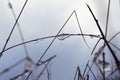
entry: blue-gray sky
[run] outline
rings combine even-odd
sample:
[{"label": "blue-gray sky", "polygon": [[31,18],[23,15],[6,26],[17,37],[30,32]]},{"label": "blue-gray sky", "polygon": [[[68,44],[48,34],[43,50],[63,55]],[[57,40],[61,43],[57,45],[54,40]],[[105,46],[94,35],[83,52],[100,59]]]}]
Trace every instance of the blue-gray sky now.
[{"label": "blue-gray sky", "polygon": [[[108,0],[95,0],[97,1],[91,0],[50,0],[52,1],[46,0],[29,0],[21,16],[19,21],[25,40],[25,41],[51,35],[56,35],[56,34],[62,26],[74,9],[75,10],[76,10],[80,23],[83,33],[94,34],[98,35],[100,34],[98,29],[86,5],[86,3],[88,3],[93,11],[99,22],[103,31],[105,30],[105,25],[107,9]],[[93,47],[98,39],[87,37],[86,38],[87,41],[90,47],[90,49],[88,49],[88,48],[81,37],[69,37],[68,39],[61,41],[57,39],[48,51],[44,58],[45,59],[46,59],[54,55],[56,55],[56,57],[52,62],[51,70],[52,74],[52,80],[73,80],[75,72],[75,70],[79,64],[83,72],[83,70],[87,62],[90,58],[90,51],[91,53]],[[8,6],[8,4],[7,0],[0,0],[0,50],[2,50],[4,44],[10,32],[15,21],[11,11]],[[0,71],[1,71],[6,68],[25,57],[25,54],[22,46],[15,48],[8,51],[4,53],[2,57],[0,59]],[[119,0],[114,1],[112,0],[111,3],[110,16],[108,34],[108,39],[110,38],[119,31],[120,31],[119,27],[120,25],[119,21],[120,17],[120,13]],[[44,40],[36,42],[31,43],[27,45],[29,54],[34,61],[37,62],[37,61],[49,44],[52,40],[53,39],[47,39],[49,40]],[[62,31],[61,33],[79,33],[79,28],[76,20],[75,15],[73,15]],[[0,79],[8,80],[10,78],[20,73],[23,69],[23,65],[21,65],[6,74],[0,76]],[[7,46],[8,47],[12,46],[21,42],[18,30],[16,25],[16,27],[13,33]],[[10,0],[12,4],[15,11],[16,15],[18,15],[25,1],[26,0]],[[119,48],[119,43],[116,44],[115,41],[118,41],[119,37],[118,37],[113,41]]]}]

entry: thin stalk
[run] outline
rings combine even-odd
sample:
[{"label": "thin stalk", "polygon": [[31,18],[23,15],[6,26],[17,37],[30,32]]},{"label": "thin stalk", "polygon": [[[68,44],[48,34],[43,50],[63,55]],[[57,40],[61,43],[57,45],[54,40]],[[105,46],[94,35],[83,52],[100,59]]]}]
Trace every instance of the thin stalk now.
[{"label": "thin stalk", "polygon": [[88,67],[93,76],[95,80],[97,80],[97,79],[94,73],[89,65],[88,66]]},{"label": "thin stalk", "polygon": [[44,37],[31,40],[21,43],[15,45],[5,49],[4,52],[5,52],[13,48],[26,44],[33,42],[40,41],[38,40],[43,40],[56,37],[56,38],[62,36],[70,36],[68,35],[73,36],[86,36],[90,37],[91,36],[97,38],[102,38],[98,35],[88,34],[58,34],[60,35],[50,36]]},{"label": "thin stalk", "polygon": [[89,80],[89,74],[87,74],[87,79],[85,80]]},{"label": "thin stalk", "polygon": [[[120,48],[117,47],[117,46],[110,42],[112,40],[117,36],[120,34],[120,32],[118,32],[111,38],[110,39],[108,42],[117,49],[120,50]],[[102,38],[100,38],[97,42],[93,49],[91,53],[92,56],[93,52],[97,46],[99,42]],[[91,66],[92,68],[93,63]]]},{"label": "thin stalk", "polygon": [[[79,20],[77,14],[76,10],[75,13],[75,14],[77,21],[79,28],[79,29],[81,33],[82,35],[83,33],[82,28],[81,28]],[[88,48],[90,49],[90,48],[84,36],[82,36],[83,39]]]},{"label": "thin stalk", "polygon": [[[17,25],[16,23],[20,36],[22,42],[25,42],[22,32],[21,28],[20,27],[19,21],[18,20]],[[17,18],[15,12],[12,5],[10,1],[8,0],[8,3],[13,14],[13,16],[16,22]],[[26,56],[30,56],[28,54],[27,46],[24,44],[23,46]]]},{"label": "thin stalk", "polygon": [[[52,59],[56,57],[56,55],[53,56],[48,59],[44,61],[39,61],[42,63],[36,63],[37,66],[33,69],[35,69],[40,66],[46,63],[51,61]],[[32,73],[33,71],[33,70],[29,72],[28,74],[29,75],[25,77],[27,78],[23,80],[28,80],[28,79]],[[41,73],[40,72],[40,74],[41,74]]]},{"label": "thin stalk", "polygon": [[102,38],[100,38],[95,45],[91,53],[91,55],[92,55],[96,48],[98,44]]},{"label": "thin stalk", "polygon": [[13,26],[11,31],[10,32],[10,33],[7,39],[1,52],[0,53],[0,57],[1,57],[9,41],[14,30],[18,22],[18,20],[19,20],[22,13],[24,9],[27,4],[28,0],[26,0],[18,16]]},{"label": "thin stalk", "polygon": [[103,80],[105,80],[105,53],[103,51]]},{"label": "thin stalk", "polygon": [[85,74],[88,67],[89,61],[88,59],[88,61],[85,68],[83,74],[83,78]]},{"label": "thin stalk", "polygon": [[0,72],[0,76],[1,75],[8,72],[9,71],[13,68],[15,67],[19,64],[23,62],[23,61],[27,59],[28,58],[25,58],[21,60],[14,64],[8,68],[7,68]]},{"label": "thin stalk", "polygon": [[107,38],[108,26],[109,19],[110,11],[110,4],[111,0],[109,0],[108,5],[107,13],[106,24],[105,34],[105,38]]},{"label": "thin stalk", "polygon": [[95,64],[97,67],[103,78],[104,78],[104,76],[103,72],[98,64],[95,62]]},{"label": "thin stalk", "polygon": [[38,64],[38,66],[42,64],[46,65],[45,66],[36,78],[35,80],[39,80],[45,70],[46,69],[48,77],[47,76],[48,80],[50,80],[50,72],[48,68],[47,69],[48,65],[52,59],[56,57],[56,55],[55,55],[46,60],[41,62],[42,63]]},{"label": "thin stalk", "polygon": [[27,71],[25,71],[22,73],[18,75],[11,79],[9,80],[15,80],[19,78],[20,77],[21,77],[29,72],[30,71],[25,70]]},{"label": "thin stalk", "polygon": [[77,70],[76,68],[75,77],[74,75],[74,80],[76,80],[77,74]]},{"label": "thin stalk", "polygon": [[[47,68],[47,67],[50,62],[50,61],[46,64],[45,65],[45,66],[36,78],[35,80],[39,80],[43,74],[43,73]],[[48,80],[49,80],[49,74],[48,75]],[[46,72],[49,73],[48,71]]]},{"label": "thin stalk", "polygon": [[77,77],[77,80],[83,80],[83,76],[81,74],[80,67],[78,66],[75,73],[74,80],[76,80]]},{"label": "thin stalk", "polygon": [[109,77],[115,73],[118,69],[117,67],[115,70],[110,73],[107,77]]},{"label": "thin stalk", "polygon": [[82,78],[80,67],[78,65],[78,80],[82,79],[83,80],[83,76]]},{"label": "thin stalk", "polygon": [[115,54],[111,47],[108,43],[108,42],[105,37],[101,28],[98,22],[98,21],[94,15],[88,4],[86,4],[88,8],[90,11],[90,12],[92,15],[94,19],[99,30],[102,36],[104,41],[111,53],[115,61],[116,65],[119,69],[120,71],[120,62],[116,55]]},{"label": "thin stalk", "polygon": [[[20,36],[22,42],[25,42],[22,31],[18,20],[17,25],[16,23]],[[13,16],[16,22],[17,19],[14,9],[10,1],[8,0],[8,3],[13,14]],[[24,44],[23,46],[25,53],[27,57],[29,56],[28,53],[27,46]]]},{"label": "thin stalk", "polygon": [[111,37],[109,41],[113,40],[114,38],[120,34],[120,32],[117,32],[112,38]]},{"label": "thin stalk", "polygon": [[120,48],[119,48],[114,44],[110,42],[109,42],[111,45],[120,51]]},{"label": "thin stalk", "polygon": [[[25,40],[20,26],[19,21],[18,21],[16,25],[18,29],[19,34],[22,42],[25,42]],[[15,22],[17,19],[14,9],[11,2],[9,1],[11,0],[8,0],[8,4],[10,9],[11,9]],[[23,49],[27,57],[29,57],[29,56],[26,44],[24,44],[23,47]],[[28,65],[25,65],[25,68],[28,68],[26,66]]]},{"label": "thin stalk", "polygon": [[47,75],[47,79],[50,80],[50,73],[47,65],[45,64]]}]

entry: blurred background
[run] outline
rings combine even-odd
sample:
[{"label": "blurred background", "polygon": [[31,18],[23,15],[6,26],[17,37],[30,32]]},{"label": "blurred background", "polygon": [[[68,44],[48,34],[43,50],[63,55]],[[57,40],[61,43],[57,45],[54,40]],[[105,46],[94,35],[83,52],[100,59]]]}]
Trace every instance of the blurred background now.
[{"label": "blurred background", "polygon": [[[55,36],[64,24],[64,27],[59,34],[81,34],[80,30],[80,26],[83,34],[87,34],[100,35],[100,36],[97,37],[101,37],[101,35],[98,28],[87,6],[86,7],[86,3],[89,5],[98,21],[100,25],[103,32],[105,33],[108,4],[109,0],[50,0],[52,1],[44,0],[28,0],[27,4],[25,7],[12,34],[5,49],[5,50],[17,44],[31,40],[33,40],[39,38],[51,36]],[[42,58],[42,61],[46,60],[50,58],[55,55],[57,56],[49,62],[48,67],[51,74],[51,80],[73,80],[76,70],[77,66],[79,66],[81,70],[81,73],[83,73],[87,63],[89,59],[89,61],[90,65],[92,63],[95,53],[95,52],[99,51],[100,47],[103,46],[104,42],[105,41],[101,40],[94,51],[93,55],[91,55],[91,53],[94,47],[99,39],[93,36],[86,36],[84,37],[86,41],[86,43],[84,40],[82,36],[74,36],[66,35],[68,36],[63,36],[57,37],[46,53]],[[31,76],[30,76],[29,80],[36,80],[37,75],[41,72],[45,65],[41,65],[36,70],[36,64],[51,42],[54,38],[55,37],[51,37],[53,38],[50,38],[39,40],[12,48],[4,52],[0,59],[0,79],[3,80],[24,80],[29,73],[21,75],[25,70],[27,68],[31,68],[29,69],[33,71]],[[15,22],[15,20],[19,14],[25,2],[25,0],[0,0],[0,52],[2,52],[3,48]],[[106,39],[109,40],[116,34],[120,31],[120,22],[119,24],[120,18],[120,9],[119,0],[115,1],[111,0],[109,14],[108,26],[107,35]],[[109,64],[113,63],[112,64],[112,66],[110,65],[108,70],[111,71],[111,66],[114,70],[115,69],[115,65],[114,60],[108,48],[106,46],[104,50],[106,54],[106,59]],[[120,46],[119,39],[119,35],[117,35],[113,40],[112,38],[111,43],[113,43],[118,49]],[[42,74],[42,76],[37,80],[48,80],[47,73],[46,69]],[[119,59],[120,56],[119,53],[119,50],[112,46],[112,48]],[[96,75],[97,76],[100,74],[94,65],[92,69]],[[94,79],[93,75],[90,79],[90,80]],[[79,24],[78,25],[77,19],[79,20]],[[5,70],[10,69],[9,72]],[[65,24],[66,20],[68,20],[67,23],[66,22]],[[19,63],[17,62],[22,61]],[[17,64],[14,66],[12,65]],[[77,18],[76,16],[77,13]]]}]

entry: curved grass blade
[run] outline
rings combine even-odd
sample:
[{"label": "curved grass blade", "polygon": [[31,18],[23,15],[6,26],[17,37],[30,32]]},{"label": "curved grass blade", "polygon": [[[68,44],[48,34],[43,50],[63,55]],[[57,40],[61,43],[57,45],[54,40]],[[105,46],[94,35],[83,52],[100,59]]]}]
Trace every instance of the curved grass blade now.
[{"label": "curved grass blade", "polygon": [[[75,14],[77,21],[79,28],[79,29],[81,33],[82,34],[83,34],[82,27],[81,29],[80,23],[76,12],[75,10]],[[88,48],[90,49],[90,48],[84,36],[82,36],[83,39]]]}]

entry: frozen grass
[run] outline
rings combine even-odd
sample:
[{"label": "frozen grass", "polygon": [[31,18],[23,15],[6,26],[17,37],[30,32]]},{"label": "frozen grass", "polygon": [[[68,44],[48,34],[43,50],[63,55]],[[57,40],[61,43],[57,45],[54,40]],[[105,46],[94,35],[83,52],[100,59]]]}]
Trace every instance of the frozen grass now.
[{"label": "frozen grass", "polygon": [[[8,48],[6,48],[7,44],[8,43],[11,36],[13,32],[15,27],[18,23],[18,21],[21,15],[23,10],[24,10],[25,5],[26,5],[28,0],[26,0],[26,1],[19,15],[16,19],[16,21],[10,33],[8,38],[7,39],[2,51],[1,52],[1,56],[2,56],[4,52],[11,50],[9,49],[14,49],[16,47],[31,43],[36,41],[43,40],[51,38],[53,38],[53,39],[49,45],[43,53],[42,56],[41,55],[39,59],[35,64],[29,56],[25,57],[27,58],[24,58],[8,68],[0,72],[0,75],[3,75],[8,72],[13,68],[17,66],[19,66],[20,63],[24,61],[28,61],[30,62],[28,66],[23,73],[21,73],[10,79],[11,80],[15,80],[22,77],[23,76],[25,76],[25,79],[23,80],[29,80],[34,70],[35,70],[39,67],[44,66],[40,72],[38,74],[35,79],[35,80],[39,80],[46,70],[47,80],[51,80],[51,73],[52,75],[50,68],[50,62],[57,56],[55,55],[51,57],[46,60],[42,61],[42,57],[43,59],[49,49],[52,45],[56,39],[63,40],[64,40],[72,36],[82,36],[82,38],[84,41],[87,47],[90,48],[85,38],[86,37],[93,37],[98,38],[98,40],[93,49],[91,53],[92,56],[94,53],[94,56],[92,60],[88,60],[87,64],[86,62],[86,67],[85,67],[83,72],[81,72],[80,67],[81,66],[78,66],[75,72],[74,80],[91,80],[91,76],[93,80],[119,80],[120,78],[120,77],[116,76],[116,74],[114,73],[118,72],[119,74],[120,67],[120,63],[119,59],[114,52],[111,46],[115,47],[116,49],[120,50],[117,46],[112,43],[111,44],[111,40],[115,38],[116,36],[120,34],[120,32],[119,32],[116,34],[109,40],[105,39],[107,38],[107,33],[109,21],[110,4],[110,0],[109,0],[107,14],[106,20],[106,24],[105,35],[101,28],[92,10],[88,4],[86,4],[88,8],[88,9],[92,15],[93,18],[101,34],[101,35],[88,34],[84,34],[80,25],[79,18],[78,20],[77,12],[74,10],[70,15],[61,28],[56,35],[44,37],[31,40],[24,42],[24,39],[23,42],[12,46]],[[60,34],[60,33],[65,26],[73,15],[75,16],[80,32],[81,33],[76,34],[66,33]],[[110,74],[106,76],[105,68],[106,64],[104,48],[107,47],[109,50],[115,62],[116,66],[116,68],[109,73]],[[103,55],[102,68],[101,68],[97,62],[98,59],[101,54]],[[99,47],[97,52],[95,52],[95,48],[96,49],[98,45],[101,40],[105,41],[104,42],[103,46]],[[98,72],[100,76],[99,75],[99,79],[97,76],[94,69],[93,70],[93,66],[95,66],[97,67],[99,72]],[[92,64],[88,63],[91,61],[92,61]],[[9,6],[11,8],[12,8],[10,4]],[[24,47],[25,49],[25,46]]]}]

